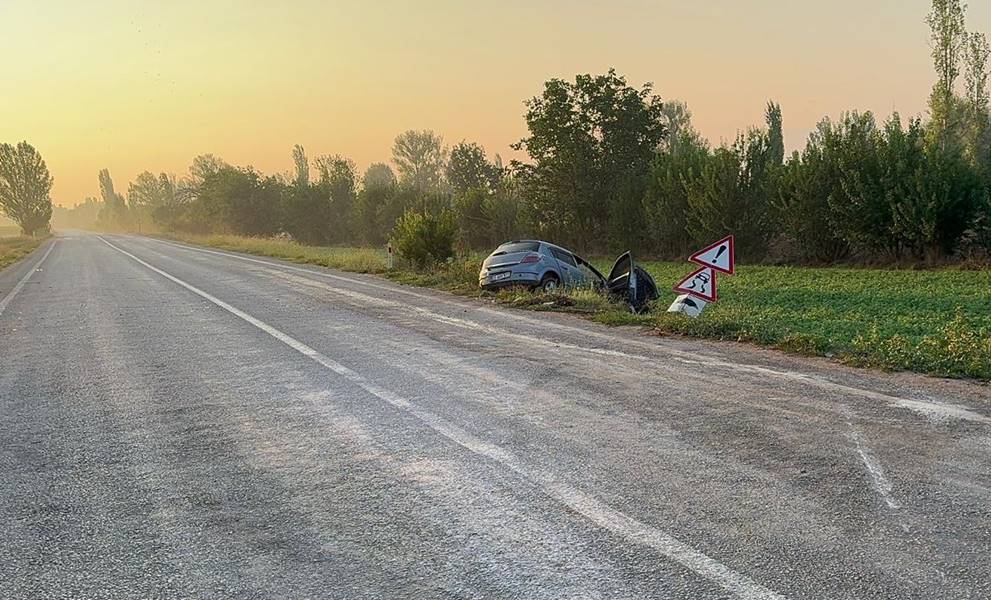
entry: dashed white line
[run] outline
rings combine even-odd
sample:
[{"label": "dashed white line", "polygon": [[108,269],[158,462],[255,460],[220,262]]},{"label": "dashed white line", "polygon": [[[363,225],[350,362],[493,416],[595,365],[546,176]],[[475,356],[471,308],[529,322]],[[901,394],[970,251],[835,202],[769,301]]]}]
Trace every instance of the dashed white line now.
[{"label": "dashed white line", "polygon": [[253,326],[385,402],[414,416],[434,431],[475,454],[488,458],[536,485],[547,495],[580,514],[595,524],[632,542],[652,548],[661,554],[720,586],[735,597],[747,600],[783,599],[784,597],[666,533],[610,507],[606,504],[549,474],[528,467],[506,449],[477,437],[437,415],[382,387],[349,368],[329,358],[302,342],[241,310],[150,264],[100,237],[105,244],[152,271],[182,287]]}]

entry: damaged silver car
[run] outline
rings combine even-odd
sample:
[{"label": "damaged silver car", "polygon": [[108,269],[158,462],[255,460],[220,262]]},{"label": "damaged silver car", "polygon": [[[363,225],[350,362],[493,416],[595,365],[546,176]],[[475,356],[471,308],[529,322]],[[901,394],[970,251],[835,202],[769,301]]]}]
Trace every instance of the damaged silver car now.
[{"label": "damaged silver car", "polygon": [[650,302],[658,298],[657,288],[651,275],[634,263],[631,252],[626,252],[617,259],[607,278],[586,260],[563,247],[542,240],[517,240],[502,244],[484,260],[479,275],[479,284],[482,289],[493,290],[505,287],[525,287],[550,293],[561,287],[577,287],[585,285],[601,290],[626,303],[633,312],[640,313],[646,310]]}]

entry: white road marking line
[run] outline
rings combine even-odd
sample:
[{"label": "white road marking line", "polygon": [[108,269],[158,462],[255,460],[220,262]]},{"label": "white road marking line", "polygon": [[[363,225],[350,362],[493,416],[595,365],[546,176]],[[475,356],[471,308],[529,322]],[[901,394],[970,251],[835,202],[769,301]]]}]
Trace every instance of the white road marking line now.
[{"label": "white road marking line", "polygon": [[[723,368],[735,371],[783,379],[842,394],[853,394],[914,412],[935,420],[951,418],[987,424],[991,424],[991,418],[959,405],[909,399],[829,381],[819,376],[752,365],[737,363],[633,340],[623,342],[667,354],[686,364]],[[436,321],[484,331],[491,334],[525,340],[529,343],[548,344],[606,356],[656,362],[655,358],[621,351],[581,346],[515,333],[473,321],[451,317],[419,307],[409,307]],[[281,271],[288,270],[408,295],[433,302],[452,304],[424,294],[310,269],[160,240],[153,241],[194,252],[210,254],[268,266]],[[613,343],[617,341],[606,334],[536,319],[506,311],[498,311],[484,307],[477,310],[539,326],[595,337]],[[327,287],[330,291],[396,306],[408,307],[404,304],[337,288]]]},{"label": "white road marking line", "polygon": [[852,412],[848,409],[844,411],[850,428],[850,437],[854,443],[861,459],[871,478],[873,486],[890,509],[899,509],[900,505],[892,498],[891,494],[893,487],[891,483],[886,477],[883,469],[880,464],[871,454],[863,442],[862,437],[852,421]]},{"label": "white road marking line", "polygon": [[592,522],[635,543],[647,546],[718,585],[736,597],[747,600],[780,599],[784,597],[662,531],[635,519],[611,507],[551,475],[531,469],[523,464],[509,451],[475,436],[448,421],[367,379],[351,369],[325,356],[304,343],[194,286],[152,265],[98,236],[101,241],[118,252],[246,322],[387,403],[414,416],[436,432],[472,452],[498,463],[539,487],[545,494],[570,508]]},{"label": "white road marking line", "polygon": [[0,302],[0,316],[2,316],[9,304],[18,294],[23,288],[31,277],[40,267],[52,251],[58,241],[57,239],[52,241],[40,260],[37,261]]}]

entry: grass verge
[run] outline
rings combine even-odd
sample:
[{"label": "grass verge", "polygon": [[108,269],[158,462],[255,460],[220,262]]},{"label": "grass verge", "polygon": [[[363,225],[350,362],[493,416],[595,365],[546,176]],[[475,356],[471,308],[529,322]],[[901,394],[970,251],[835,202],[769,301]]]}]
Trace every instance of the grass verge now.
[{"label": "grass verge", "polygon": [[0,269],[3,269],[24,257],[35,249],[43,242],[45,238],[35,238],[29,237],[18,236],[14,237],[0,237]]},{"label": "grass verge", "polygon": [[[511,290],[485,295],[477,289],[478,259],[459,260],[426,272],[389,268],[385,250],[304,246],[290,241],[222,236],[176,236],[180,241],[357,272],[378,274],[401,283],[436,288],[463,295],[491,297],[495,302],[527,309],[575,312],[609,325],[642,325],[663,333],[754,343],[793,353],[831,357],[853,365],[920,372],[933,375],[991,380],[991,270],[920,270],[739,266],[736,276],[719,278],[720,303],[710,305],[698,320],[664,312],[675,295],[664,290],[693,269],[688,263],[646,262],[641,264],[653,275],[662,291],[662,299],[650,314],[634,315],[590,289],[578,289],[550,295]],[[611,260],[593,261],[600,270],[608,271]]]}]

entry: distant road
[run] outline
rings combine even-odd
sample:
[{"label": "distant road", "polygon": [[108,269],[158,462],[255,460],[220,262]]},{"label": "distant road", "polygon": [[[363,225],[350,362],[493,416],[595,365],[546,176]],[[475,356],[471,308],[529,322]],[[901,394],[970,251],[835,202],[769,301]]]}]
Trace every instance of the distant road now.
[{"label": "distant road", "polygon": [[377,279],[130,236],[63,233],[0,276],[0,519],[5,524],[0,550],[0,598],[524,598],[528,599],[991,598],[991,392],[986,386],[857,370],[736,345],[646,336],[632,329],[612,330],[564,315],[524,313]]}]

